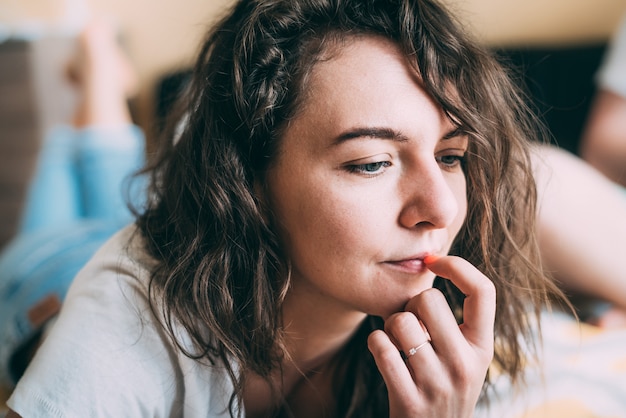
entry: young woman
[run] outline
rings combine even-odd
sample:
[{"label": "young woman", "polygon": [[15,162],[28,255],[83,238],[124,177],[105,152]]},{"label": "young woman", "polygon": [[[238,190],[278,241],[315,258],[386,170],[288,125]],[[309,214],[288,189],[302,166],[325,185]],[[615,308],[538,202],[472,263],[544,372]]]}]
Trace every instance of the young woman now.
[{"label": "young woman", "polygon": [[335,416],[340,417],[473,416],[492,363],[515,384],[520,383],[524,346],[532,346],[531,327],[549,293],[558,291],[543,274],[535,237],[535,185],[531,170],[529,142],[538,130],[519,94],[495,60],[471,40],[440,4],[430,0],[268,0],[238,2],[210,34],[197,60],[182,133],[166,143],[160,160],[152,167],[153,181],[147,209],[98,252],[73,283],[59,318],[10,399],[9,406],[20,416]]}]

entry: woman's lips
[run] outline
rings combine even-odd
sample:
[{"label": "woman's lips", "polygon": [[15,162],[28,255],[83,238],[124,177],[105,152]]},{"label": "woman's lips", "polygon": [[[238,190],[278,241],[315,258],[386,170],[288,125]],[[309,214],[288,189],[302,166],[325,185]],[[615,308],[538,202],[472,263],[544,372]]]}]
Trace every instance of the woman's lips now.
[{"label": "woman's lips", "polygon": [[426,270],[426,267],[423,261],[423,257],[415,258],[384,262],[386,264],[395,269],[408,273],[420,273]]}]

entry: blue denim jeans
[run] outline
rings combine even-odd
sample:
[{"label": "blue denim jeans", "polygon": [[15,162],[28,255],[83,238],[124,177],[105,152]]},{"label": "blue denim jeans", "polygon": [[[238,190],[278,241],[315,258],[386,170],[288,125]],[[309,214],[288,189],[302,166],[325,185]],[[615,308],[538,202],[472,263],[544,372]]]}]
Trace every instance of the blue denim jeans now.
[{"label": "blue denim jeans", "polygon": [[68,126],[61,126],[53,130],[43,142],[36,170],[28,194],[19,233],[0,254],[0,380],[10,383],[16,379],[8,372],[8,363],[13,352],[37,331],[38,324],[33,324],[31,308],[44,298],[53,295],[62,301],[73,278],[94,253],[113,233],[133,220],[126,201],[139,208],[144,200],[145,179],[137,178],[131,182],[131,175],[144,165],[144,138],[140,129],[134,126],[111,129],[90,128],[77,130]]}]

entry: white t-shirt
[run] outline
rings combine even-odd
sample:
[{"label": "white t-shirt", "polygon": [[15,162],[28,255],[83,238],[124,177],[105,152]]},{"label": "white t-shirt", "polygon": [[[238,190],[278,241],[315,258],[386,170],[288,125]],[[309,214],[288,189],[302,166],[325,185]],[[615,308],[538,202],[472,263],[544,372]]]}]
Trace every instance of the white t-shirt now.
[{"label": "white t-shirt", "polygon": [[[179,351],[153,317],[147,301],[148,258],[141,249],[141,238],[134,227],[126,227],[105,244],[79,274],[70,288],[59,318],[10,398],[7,404],[19,414],[27,418],[46,417],[229,417],[228,406],[233,387],[223,367],[204,365],[187,357]],[[188,341],[183,330],[177,330],[184,341]]]},{"label": "white t-shirt", "polygon": [[603,88],[611,91],[626,98],[626,16],[625,16],[618,30],[615,34],[607,51],[603,62],[597,76],[598,84]]}]

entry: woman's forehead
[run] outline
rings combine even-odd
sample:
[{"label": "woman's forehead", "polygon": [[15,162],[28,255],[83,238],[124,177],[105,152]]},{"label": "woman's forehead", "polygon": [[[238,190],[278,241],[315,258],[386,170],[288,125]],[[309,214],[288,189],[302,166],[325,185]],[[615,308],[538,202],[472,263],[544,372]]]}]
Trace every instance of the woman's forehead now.
[{"label": "woman's forehead", "polygon": [[317,94],[324,95],[341,88],[350,89],[376,89],[376,85],[370,83],[380,76],[376,71],[392,72],[392,76],[412,79],[415,84],[420,85],[421,83],[416,71],[411,67],[398,46],[392,41],[382,37],[369,35],[365,36],[351,36],[345,39],[339,44],[335,44],[328,52],[324,52],[323,59],[317,61],[312,68],[306,87],[307,97]]}]

